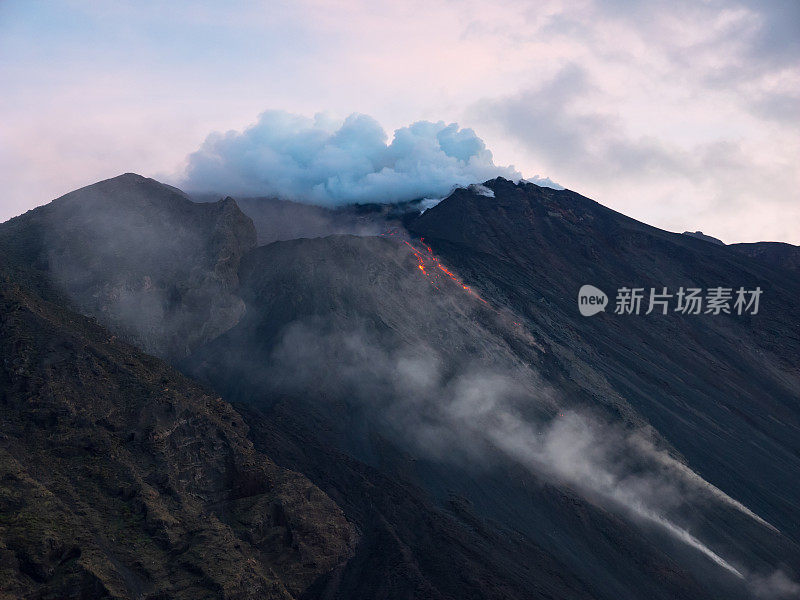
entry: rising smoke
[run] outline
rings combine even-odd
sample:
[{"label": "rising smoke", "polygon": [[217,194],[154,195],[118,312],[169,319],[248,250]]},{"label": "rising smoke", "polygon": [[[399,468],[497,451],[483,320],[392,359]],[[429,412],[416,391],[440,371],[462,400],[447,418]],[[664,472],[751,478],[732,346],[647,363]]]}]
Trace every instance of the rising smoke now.
[{"label": "rising smoke", "polygon": [[352,114],[341,123],[319,114],[312,119],[279,111],[268,111],[261,114],[257,122],[242,132],[212,133],[197,151],[189,155],[186,171],[176,184],[184,189],[197,192],[215,192],[237,196],[269,196],[330,206],[368,202],[389,203],[414,199],[443,197],[455,185],[469,185],[500,176],[515,180],[522,176],[513,167],[495,165],[491,152],[473,130],[459,127],[454,123],[420,121],[396,130],[389,144],[387,134],[374,118],[361,114]]}]

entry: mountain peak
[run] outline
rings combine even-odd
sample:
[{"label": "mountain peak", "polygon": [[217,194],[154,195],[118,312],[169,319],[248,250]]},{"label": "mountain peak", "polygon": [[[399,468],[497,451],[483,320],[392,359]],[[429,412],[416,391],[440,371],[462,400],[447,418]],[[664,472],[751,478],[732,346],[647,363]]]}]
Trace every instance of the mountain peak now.
[{"label": "mountain peak", "polygon": [[125,173],[121,175],[94,183],[69,193],[56,199],[52,203],[66,203],[79,202],[83,204],[105,203],[126,204],[153,204],[176,203],[185,205],[191,201],[187,194],[177,188],[134,173]]},{"label": "mountain peak", "polygon": [[238,284],[238,260],[257,243],[253,222],[241,212],[232,197],[215,203],[194,203],[181,190],[131,172],[78,189],[0,226],[0,255],[11,268],[24,270],[24,265],[35,265],[43,280],[53,282],[57,290],[70,298],[81,311],[95,317],[151,353],[164,357],[181,357],[191,349],[235,324],[244,308],[234,291]]},{"label": "mountain peak", "polygon": [[688,231],[684,231],[683,235],[692,237],[706,241],[714,244],[721,245],[726,245],[722,241],[717,238],[705,234],[701,231],[697,231],[693,232]]}]

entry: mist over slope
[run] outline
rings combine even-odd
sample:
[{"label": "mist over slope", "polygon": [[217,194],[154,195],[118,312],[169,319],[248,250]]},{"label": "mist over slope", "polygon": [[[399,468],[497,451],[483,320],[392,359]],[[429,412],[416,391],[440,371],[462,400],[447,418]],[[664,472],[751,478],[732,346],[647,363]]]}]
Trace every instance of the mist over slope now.
[{"label": "mist over slope", "polygon": [[[800,282],[795,275],[748,260],[732,250],[652,228],[625,217],[576,194],[498,180],[485,184],[495,190],[495,199],[458,191],[447,201],[416,219],[409,228],[426,239],[435,251],[480,288],[495,290],[492,296],[525,318],[532,330],[568,370],[570,379],[579,378],[584,364],[598,370],[606,393],[594,392],[597,401],[615,408],[617,398],[624,398],[693,462],[692,455],[725,483],[724,489],[743,489],[739,499],[773,504],[760,513],[797,539],[795,514],[798,490],[782,475],[798,467],[798,410],[800,335],[790,324],[798,307]],[[736,286],[763,288],[764,301],[757,315],[614,315],[607,311],[587,320],[575,310],[576,289],[589,282],[612,294],[622,285],[657,288]],[[743,448],[740,440],[752,441]]]},{"label": "mist over slope", "polygon": [[70,300],[81,311],[96,318],[122,336],[158,356],[175,359],[185,356],[191,349],[233,326],[245,308],[234,292],[238,284],[237,267],[242,255],[257,244],[254,226],[230,198],[210,203],[194,203],[182,191],[134,174],[125,174],[75,191],[0,225],[0,263],[12,268],[27,267],[18,276],[47,296],[59,295]]}]

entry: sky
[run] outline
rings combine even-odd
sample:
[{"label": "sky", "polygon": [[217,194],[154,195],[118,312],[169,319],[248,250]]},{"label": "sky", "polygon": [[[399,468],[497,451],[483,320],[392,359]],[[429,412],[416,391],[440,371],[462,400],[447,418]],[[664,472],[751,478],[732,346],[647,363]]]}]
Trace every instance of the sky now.
[{"label": "sky", "polygon": [[[0,222],[81,186],[129,171],[175,184],[238,194],[267,184],[270,192],[306,194],[303,199],[325,203],[357,200],[373,194],[420,192],[409,183],[415,177],[429,177],[436,185],[493,172],[545,177],[637,219],[671,231],[701,230],[728,243],[767,240],[800,244],[800,4],[794,0],[731,1],[685,0],[630,2],[619,0],[361,2],[357,0],[270,2],[49,2],[0,0]],[[292,181],[274,185],[277,173],[293,173]],[[285,125],[280,137],[270,129],[276,122]],[[288,145],[311,154],[286,153]]]}]

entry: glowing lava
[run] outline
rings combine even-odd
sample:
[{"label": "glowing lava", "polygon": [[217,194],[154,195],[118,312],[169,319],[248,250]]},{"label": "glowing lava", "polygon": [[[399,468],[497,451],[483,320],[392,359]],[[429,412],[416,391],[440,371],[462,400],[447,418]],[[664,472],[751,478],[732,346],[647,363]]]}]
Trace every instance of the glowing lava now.
[{"label": "glowing lava", "polygon": [[387,237],[395,237],[402,240],[405,245],[411,250],[417,262],[417,267],[431,284],[438,290],[443,289],[440,285],[449,281],[456,284],[467,293],[487,306],[495,316],[495,323],[506,329],[511,330],[515,336],[535,346],[540,352],[545,353],[546,349],[528,332],[521,319],[508,308],[496,307],[485,300],[476,292],[443,264],[433,252],[432,248],[421,238],[417,241],[410,241],[402,230],[398,228],[391,228],[380,235]]},{"label": "glowing lava", "polygon": [[420,238],[423,249],[418,248],[413,244],[405,239],[404,242],[412,251],[418,263],[418,267],[422,273],[426,275],[430,282],[438,288],[439,281],[442,274],[446,275],[449,279],[471,295],[485,304],[489,304],[451,271],[443,265],[433,253],[431,247],[424,242],[424,238]]}]

